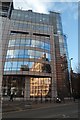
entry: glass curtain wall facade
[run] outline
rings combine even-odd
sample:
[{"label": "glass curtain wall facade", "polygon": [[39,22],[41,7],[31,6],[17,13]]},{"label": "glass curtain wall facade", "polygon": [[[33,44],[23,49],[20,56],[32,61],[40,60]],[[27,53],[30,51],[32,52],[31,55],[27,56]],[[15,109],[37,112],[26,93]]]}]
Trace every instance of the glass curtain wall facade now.
[{"label": "glass curtain wall facade", "polygon": [[[45,98],[55,99],[53,98],[57,96],[58,89],[62,89],[63,83],[63,77],[61,69],[61,62],[60,57],[63,55],[64,51],[64,46],[63,48],[64,42],[62,30],[62,27],[60,19],[60,14],[55,12],[51,12],[48,14],[42,14],[34,12],[31,10],[26,11],[13,9],[11,15],[11,16],[8,20],[9,25],[8,29],[7,38],[7,42],[4,42],[5,51],[4,62],[3,67],[4,65],[4,75],[2,85],[3,83],[3,95],[10,95],[12,91],[16,94],[14,95],[18,97],[23,97],[26,99],[39,99],[39,97],[42,101]],[[8,27],[4,26],[4,30]]]}]

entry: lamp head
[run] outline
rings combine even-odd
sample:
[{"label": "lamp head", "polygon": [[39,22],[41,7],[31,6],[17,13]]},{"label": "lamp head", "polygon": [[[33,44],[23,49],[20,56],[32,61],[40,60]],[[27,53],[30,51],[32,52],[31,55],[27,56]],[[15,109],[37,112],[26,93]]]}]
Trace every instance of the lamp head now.
[{"label": "lamp head", "polygon": [[73,58],[69,59],[72,60],[73,60]]}]

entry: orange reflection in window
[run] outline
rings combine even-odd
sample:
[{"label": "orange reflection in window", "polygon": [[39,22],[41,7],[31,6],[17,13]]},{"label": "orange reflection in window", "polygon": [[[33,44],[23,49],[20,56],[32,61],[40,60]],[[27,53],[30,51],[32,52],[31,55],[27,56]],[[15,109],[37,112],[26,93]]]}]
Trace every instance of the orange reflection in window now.
[{"label": "orange reflection in window", "polygon": [[31,78],[30,81],[30,96],[38,96],[36,97],[42,96],[46,96],[48,94],[50,87],[51,82],[51,78]]}]

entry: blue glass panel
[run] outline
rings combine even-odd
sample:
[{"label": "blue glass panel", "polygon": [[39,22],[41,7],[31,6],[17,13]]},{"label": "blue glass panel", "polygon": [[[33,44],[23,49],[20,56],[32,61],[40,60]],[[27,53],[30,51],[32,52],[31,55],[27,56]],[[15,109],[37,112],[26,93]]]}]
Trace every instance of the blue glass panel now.
[{"label": "blue glass panel", "polygon": [[46,53],[46,56],[50,62],[51,59],[51,55],[48,53]]},{"label": "blue glass panel", "polygon": [[50,50],[50,44],[46,43],[45,44],[45,48],[46,50]]},{"label": "blue glass panel", "polygon": [[29,50],[25,50],[25,53],[24,58],[29,58],[28,51]]},{"label": "blue glass panel", "polygon": [[26,42],[26,40],[25,39],[21,39],[21,43],[20,44],[21,46],[25,46]]},{"label": "blue glass panel", "polygon": [[[35,58],[33,57],[37,58],[42,56],[44,52],[37,51],[33,50],[26,50],[22,49],[19,49],[15,50],[9,50],[8,49],[6,58]],[[49,49],[49,45],[48,44],[44,44],[46,45],[46,49]],[[48,53],[47,52],[47,54],[48,54]]]},{"label": "blue glass panel", "polygon": [[30,39],[26,39],[25,44],[26,46],[30,46],[31,42],[31,40]]},{"label": "blue glass panel", "polygon": [[[8,44],[9,48],[11,46],[28,46],[40,48],[47,50],[50,50],[50,45],[51,44],[40,41],[27,39],[23,39],[19,40],[21,39],[17,39],[15,40],[10,40],[9,42],[9,46]],[[12,52],[11,50],[10,52]],[[11,56],[10,57],[11,59]]]},{"label": "blue glass panel", "polygon": [[41,41],[36,41],[36,47],[41,48]]},{"label": "blue glass panel", "polygon": [[32,68],[32,65],[35,63],[33,62],[28,62],[29,68]]},{"label": "blue glass panel", "polygon": [[5,62],[5,64],[4,69],[9,71],[10,70],[11,71],[12,66],[12,62]]},{"label": "blue glass panel", "polygon": [[28,50],[28,55],[33,56],[35,56],[35,51],[33,50]]},{"label": "blue glass panel", "polygon": [[44,42],[41,42],[41,48],[44,49],[45,49],[44,46]]},{"label": "blue glass panel", "polygon": [[19,71],[22,64],[23,66],[23,60],[22,62],[18,62],[18,66],[17,67]]},{"label": "blue glass panel", "polygon": [[19,46],[20,44],[20,39],[16,39],[15,42],[15,46]]},{"label": "blue glass panel", "polygon": [[36,45],[36,41],[35,40],[31,40],[31,47],[35,47]]},{"label": "blue glass panel", "polygon": [[14,56],[14,50],[9,50],[8,49],[6,58],[13,58]]},{"label": "blue glass panel", "polygon": [[24,50],[19,50],[19,58],[25,58],[25,54]]},{"label": "blue glass panel", "polygon": [[17,62],[12,62],[12,70],[17,70]]},{"label": "blue glass panel", "polygon": [[9,40],[9,44],[8,47],[16,45],[15,44],[15,40]]},{"label": "blue glass panel", "polygon": [[35,57],[41,57],[43,53],[43,52],[36,51]]},{"label": "blue glass panel", "polygon": [[30,69],[31,67],[32,69],[32,64],[33,66],[34,62],[28,62],[24,61],[24,65],[28,65]]},{"label": "blue glass panel", "polygon": [[14,50],[14,57],[13,55],[14,58],[18,58],[19,52],[19,50]]},{"label": "blue glass panel", "polygon": [[24,61],[23,65],[27,65],[28,63],[29,62]]},{"label": "blue glass panel", "polygon": [[7,62],[5,62],[4,69],[8,68],[7,67]]}]

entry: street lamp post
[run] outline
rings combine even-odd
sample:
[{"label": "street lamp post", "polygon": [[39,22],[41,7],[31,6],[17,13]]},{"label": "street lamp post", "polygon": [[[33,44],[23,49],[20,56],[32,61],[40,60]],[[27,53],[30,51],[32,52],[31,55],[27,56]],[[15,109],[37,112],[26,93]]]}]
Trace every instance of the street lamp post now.
[{"label": "street lamp post", "polygon": [[73,60],[73,58],[71,58],[70,60],[69,58],[70,66],[70,74],[69,78],[70,84],[70,92],[72,96],[72,86],[71,75],[71,68],[72,70],[71,65],[71,60]]},{"label": "street lamp post", "polygon": [[42,84],[41,86],[41,104],[42,102]]}]

